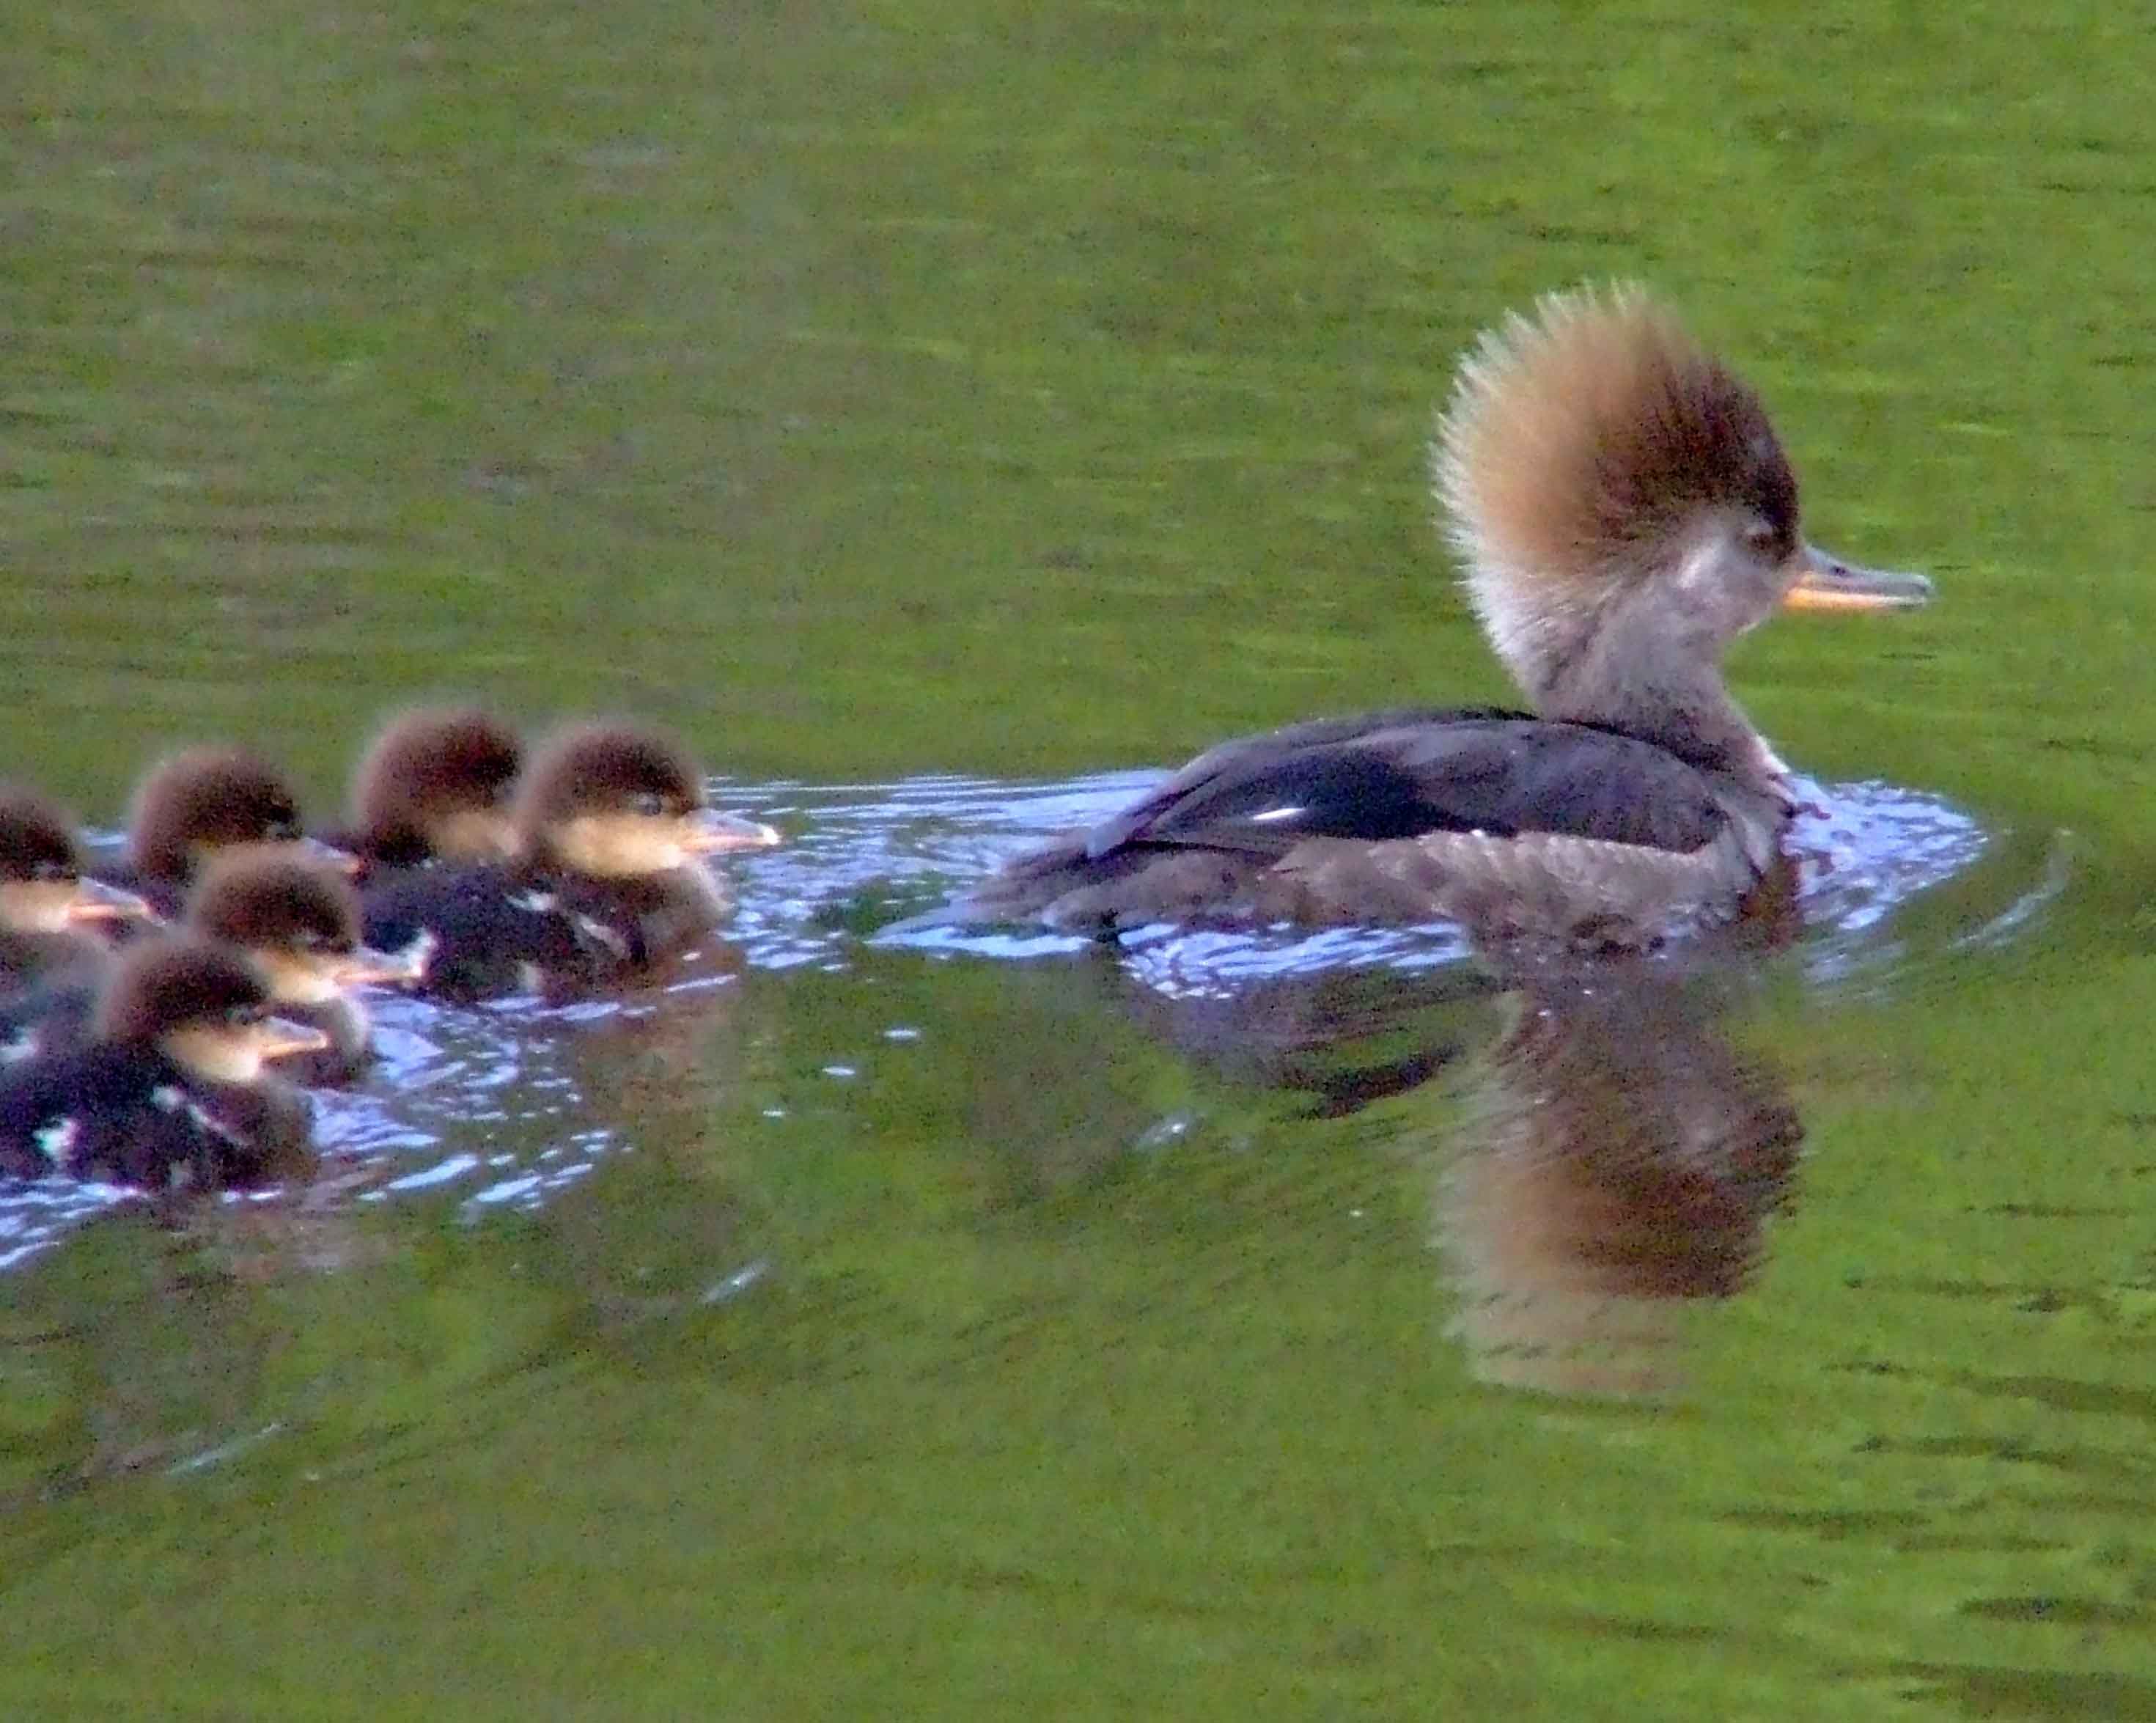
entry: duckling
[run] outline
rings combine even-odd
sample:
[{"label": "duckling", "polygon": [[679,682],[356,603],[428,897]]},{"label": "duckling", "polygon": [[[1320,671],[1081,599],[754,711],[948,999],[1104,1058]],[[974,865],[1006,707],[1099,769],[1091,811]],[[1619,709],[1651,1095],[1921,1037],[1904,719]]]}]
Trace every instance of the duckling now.
[{"label": "duckling", "polygon": [[36,1057],[0,1072],[0,1174],[24,1179],[54,1175],[136,1185],[159,1192],[254,1183],[305,1145],[309,1115],[303,1099],[264,1077],[266,1062],[326,1045],[323,1031],[270,1016],[268,990],[237,954],[194,935],[165,933],[133,943],[120,959],[99,1000],[89,1042],[74,1050]]},{"label": "duckling", "polygon": [[1786,767],[1728,695],[1719,664],[1726,647],[1779,608],[1900,609],[1929,598],[1923,577],[1859,568],[1820,552],[1801,534],[1796,477],[1758,396],[1640,288],[1558,293],[1483,337],[1462,366],[1434,443],[1433,476],[1476,617],[1534,711],[1410,708],[1306,723],[1216,746],[1120,813],[1024,855],[945,908],[900,926],[1030,921],[1104,935],[1145,922],[1459,923],[1480,936],[1552,939],[1574,947],[1649,945],[1685,927],[1732,916],[1775,864],[1796,806]]},{"label": "duckling", "polygon": [[424,870],[362,894],[367,942],[387,951],[424,950],[429,954],[426,990],[464,1000],[529,990],[558,997],[622,982],[678,954],[724,916],[728,901],[703,862],[705,856],[779,841],[772,828],[708,809],[698,771],[671,738],[632,724],[605,721],[568,726],[536,748],[514,805],[517,856],[501,863]]},{"label": "duckling", "polygon": [[67,976],[97,977],[107,956],[104,944],[82,932],[85,927],[121,918],[147,918],[149,908],[140,897],[85,877],[72,824],[44,798],[23,789],[0,786],[0,996],[12,995]]},{"label": "duckling", "polygon": [[370,985],[400,985],[420,980],[424,963],[414,954],[393,957],[362,944],[359,894],[346,875],[328,864],[280,846],[252,846],[221,856],[212,864],[189,898],[186,923],[192,930],[238,949],[264,980],[280,1016],[318,1029],[327,1039],[322,1049],[290,1057],[279,1069],[292,1081],[315,1086],[346,1083],[372,1057],[369,1014],[351,990]]},{"label": "duckling", "polygon": [[98,878],[138,892],[158,916],[169,920],[179,915],[187,888],[207,859],[225,846],[270,842],[305,845],[325,859],[350,869],[352,857],[303,835],[297,798],[280,775],[258,756],[243,748],[201,747],[178,752],[152,767],[138,786],[130,817],[127,858],[123,865],[96,869]]},{"label": "duckling", "polygon": [[516,836],[510,803],[522,759],[522,743],[516,733],[482,709],[460,707],[417,708],[394,717],[380,732],[354,769],[347,830],[328,835],[330,841],[358,858],[362,883],[390,871],[440,861],[456,862],[500,862],[514,855]]},{"label": "duckling", "polygon": [[[280,1068],[288,1080],[313,1086],[344,1083],[357,1075],[372,1057],[368,1014],[348,989],[369,984],[415,981],[423,970],[413,957],[392,958],[365,948],[359,940],[359,896],[344,874],[289,845],[230,846],[213,860],[189,896],[183,924],[187,930],[235,949],[264,982],[273,1006],[285,1018],[319,1029],[328,1037],[324,1048],[290,1057]],[[94,975],[71,986],[48,985],[0,1005],[0,1043],[11,1060],[79,1045],[86,1037],[98,993]]]}]

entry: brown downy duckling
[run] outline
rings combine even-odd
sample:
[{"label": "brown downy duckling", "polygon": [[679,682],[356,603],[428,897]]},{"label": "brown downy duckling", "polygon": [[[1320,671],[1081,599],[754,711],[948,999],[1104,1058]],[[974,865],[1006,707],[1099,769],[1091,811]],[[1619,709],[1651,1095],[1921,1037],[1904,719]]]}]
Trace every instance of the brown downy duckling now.
[{"label": "brown downy duckling", "polygon": [[186,922],[192,930],[238,949],[264,980],[279,1016],[322,1031],[327,1045],[281,1062],[280,1075],[313,1086],[346,1083],[372,1058],[369,1016],[351,990],[370,985],[402,985],[420,980],[424,964],[413,955],[391,957],[362,943],[360,898],[350,879],[333,866],[283,846],[257,846],[221,856],[210,867],[189,898]]},{"label": "brown downy duckling", "polygon": [[74,1049],[40,1055],[0,1071],[0,1174],[24,1178],[52,1175],[136,1185],[157,1192],[254,1183],[305,1150],[309,1113],[301,1097],[264,1076],[267,1062],[326,1045],[323,1031],[270,1016],[268,988],[235,951],[188,934],[160,934],[133,943],[119,959],[98,1000],[89,1041]]},{"label": "brown downy duckling", "polygon": [[393,870],[434,862],[489,862],[506,860],[516,852],[512,795],[522,762],[522,743],[516,733],[480,708],[458,707],[417,708],[387,723],[354,769],[346,829],[325,836],[359,859],[361,882],[371,883]]},{"label": "brown downy duckling", "polygon": [[153,765],[137,787],[131,814],[126,862],[118,867],[97,869],[97,877],[140,893],[159,916],[170,920],[180,913],[187,888],[212,856],[233,846],[284,842],[306,846],[322,858],[350,869],[351,857],[303,834],[297,797],[280,774],[251,751],[241,748],[211,746],[188,748]]},{"label": "brown downy duckling", "polygon": [[561,995],[619,983],[681,951],[723,917],[729,902],[704,863],[708,856],[778,843],[771,827],[710,810],[694,763],[671,738],[630,723],[597,722],[565,727],[535,748],[515,803],[518,856],[503,864],[426,870],[362,893],[365,938],[378,949],[428,952],[427,990],[467,999],[523,990]]},{"label": "brown downy duckling", "polygon": [[148,918],[148,907],[140,897],[85,877],[72,823],[56,807],[33,791],[0,785],[0,995],[11,996],[68,976],[97,978],[108,954],[105,945],[85,930],[116,919]]},{"label": "brown downy duckling", "polygon": [[1559,293],[1486,335],[1464,362],[1435,440],[1433,476],[1474,612],[1533,710],[1406,709],[1300,724],[1214,748],[1125,810],[1014,860],[946,908],[901,926],[1031,921],[1108,935],[1137,923],[1196,919],[1298,923],[1459,922],[1477,934],[1629,945],[1733,913],[1774,863],[1795,808],[1785,766],[1732,700],[1721,676],[1723,651],[1779,608],[1898,609],[1929,597],[1922,577],[1861,570],[1823,553],[1802,537],[1796,478],[1758,397],[1641,289]]},{"label": "brown downy duckling", "polygon": [[[285,1017],[321,1030],[328,1040],[322,1048],[290,1057],[280,1068],[288,1080],[313,1086],[348,1083],[371,1058],[370,1026],[364,1006],[348,990],[367,984],[415,981],[422,970],[410,958],[390,958],[361,944],[359,898],[347,877],[288,844],[228,848],[213,861],[188,898],[184,928],[237,949],[265,982],[273,1006]],[[97,993],[94,980],[74,986],[47,986],[0,1008],[0,1038],[12,1059],[80,1044],[87,1036]]]}]

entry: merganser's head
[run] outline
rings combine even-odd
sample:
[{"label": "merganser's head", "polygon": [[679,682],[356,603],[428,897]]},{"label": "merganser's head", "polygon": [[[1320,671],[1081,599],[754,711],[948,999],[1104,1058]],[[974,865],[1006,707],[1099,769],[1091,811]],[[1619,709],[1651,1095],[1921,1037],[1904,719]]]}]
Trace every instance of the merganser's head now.
[{"label": "merganser's head", "polygon": [[256,1081],[268,1059],[326,1047],[329,1039],[321,1031],[270,1016],[268,988],[237,954],[197,936],[177,934],[156,936],[132,944],[106,985],[95,1012],[92,1031],[99,1041],[154,1048],[196,1075],[218,1082],[247,1083]]},{"label": "merganser's head", "polygon": [[86,877],[81,873],[81,857],[69,820],[59,810],[31,791],[0,786],[0,931],[14,934],[59,934],[82,923],[149,916],[149,907],[139,897]]},{"label": "merganser's head", "polygon": [[349,809],[357,841],[372,857],[395,864],[416,863],[431,858],[462,862],[499,860],[515,854],[517,839],[509,804],[523,758],[521,743],[516,733],[485,711],[471,707],[417,709],[400,715],[384,727],[355,769]]},{"label": "merganser's head", "polygon": [[137,789],[129,822],[130,856],[142,878],[177,886],[189,881],[217,851],[231,846],[270,842],[315,846],[328,859],[350,864],[352,858],[304,836],[297,798],[283,777],[259,757],[245,748],[213,746],[187,749],[162,760],[146,774]]},{"label": "merganser's head", "polygon": [[1931,591],[1922,577],[1861,569],[1818,552],[1801,536],[1797,480],[1759,398],[1640,287],[1554,294],[1486,334],[1462,364],[1433,445],[1433,471],[1447,535],[1466,563],[1468,596],[1496,651],[1543,716],[1612,723],[1681,745],[1693,739],[1711,752],[1729,743],[1710,707],[1721,703],[1717,661],[1731,641],[1779,608],[1880,609],[1922,604]]},{"label": "merganser's head", "polygon": [[186,921],[190,930],[238,949],[266,983],[271,1000],[281,1006],[319,1006],[337,998],[346,987],[370,983],[413,980],[424,971],[413,962],[386,955],[361,944],[361,905],[349,878],[336,868],[286,846],[245,846],[219,855],[187,898]]},{"label": "merganser's head", "polygon": [[618,879],[656,877],[690,866],[706,854],[775,845],[781,838],[771,827],[709,809],[701,778],[686,752],[671,738],[635,724],[600,722],[573,725],[558,732],[536,749],[516,800],[516,825],[526,853],[593,877]]}]

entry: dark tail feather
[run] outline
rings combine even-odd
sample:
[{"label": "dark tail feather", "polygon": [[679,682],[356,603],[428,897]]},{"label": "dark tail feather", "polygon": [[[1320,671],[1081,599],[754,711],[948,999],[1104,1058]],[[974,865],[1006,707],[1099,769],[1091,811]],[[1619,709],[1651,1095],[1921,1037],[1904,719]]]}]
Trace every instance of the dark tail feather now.
[{"label": "dark tail feather", "polygon": [[901,933],[944,926],[983,926],[1031,923],[1070,933],[1111,936],[1119,928],[1233,913],[1270,858],[1197,846],[1132,844],[1091,856],[1082,831],[1022,855],[942,908],[895,923],[885,933]]},{"label": "dark tail feather", "polygon": [[1079,831],[1015,856],[993,875],[937,908],[911,916],[878,929],[877,937],[908,935],[941,928],[994,926],[1047,920],[1057,901],[1086,885],[1100,867],[1086,857],[1084,833]]}]

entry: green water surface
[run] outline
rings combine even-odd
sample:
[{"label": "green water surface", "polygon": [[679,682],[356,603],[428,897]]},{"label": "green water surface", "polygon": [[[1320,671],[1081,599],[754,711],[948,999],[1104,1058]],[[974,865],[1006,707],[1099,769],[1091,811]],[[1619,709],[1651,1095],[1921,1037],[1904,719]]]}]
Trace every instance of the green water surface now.
[{"label": "green water surface", "polygon": [[[0,1283],[0,1710],[12,1716],[2156,1717],[2156,1104],[2151,809],[2156,9],[2132,5],[988,4],[983,0],[164,4],[21,10],[0,64],[0,761],[110,826],[144,759],[180,740],[232,735],[271,750],[327,809],[361,736],[400,700],[470,692],[522,717],[625,708],[678,725],[714,768],[752,779],[1056,774],[1174,761],[1216,736],[1322,711],[1503,695],[1430,533],[1421,445],[1457,353],[1504,309],[1584,277],[1650,280],[1762,388],[1800,469],[1814,535],[1852,557],[1932,572],[1942,600],[1914,618],[1777,624],[1740,648],[1732,680],[1784,754],[1829,780],[1881,777],[1969,809],[2007,859],[1911,913],[1923,958],[1839,990],[1771,970],[1728,1030],[1783,1073],[1807,1151],[1748,1291],[1680,1310],[1681,1385],[1638,1402],[1494,1385],[1460,1339],[1441,1235],[1457,1092],[1435,1086],[1334,1119],[1191,1062],[1108,1000],[1088,964],[952,963],[866,950],[845,971],[750,972],[690,1040],[597,1090],[640,1145],[536,1211],[483,1217],[426,1200],[95,1226]],[[1956,948],[2053,856],[2066,892],[2016,938]],[[1167,1117],[1194,1121],[1169,1146],[1117,1153]]]}]

